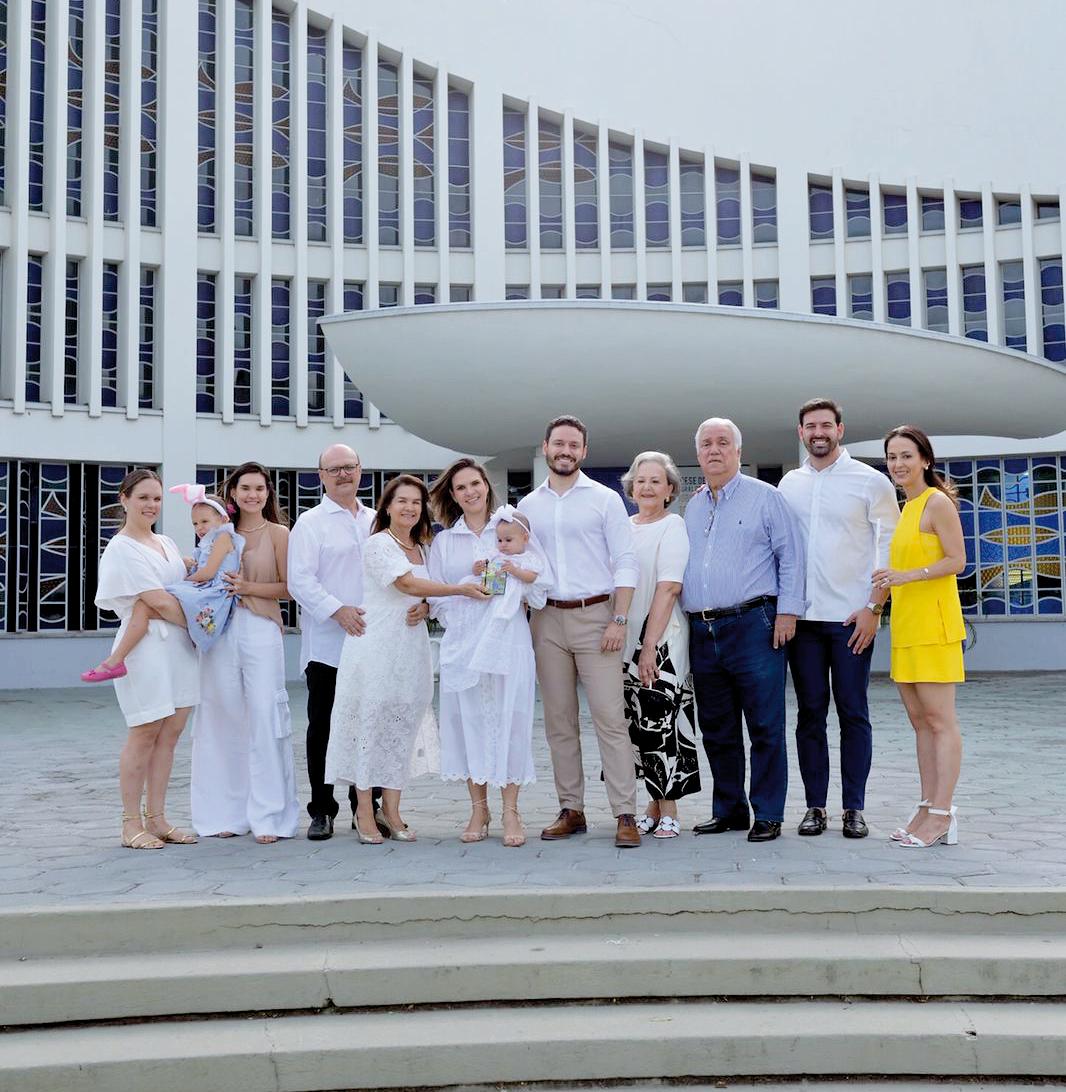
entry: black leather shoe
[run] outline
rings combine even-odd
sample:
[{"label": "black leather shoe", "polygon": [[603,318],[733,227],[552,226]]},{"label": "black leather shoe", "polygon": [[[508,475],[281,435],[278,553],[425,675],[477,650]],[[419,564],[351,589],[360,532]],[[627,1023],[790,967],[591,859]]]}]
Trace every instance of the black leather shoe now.
[{"label": "black leather shoe", "polygon": [[774,840],[780,835],[782,822],[756,819],[747,836],[747,842],[762,842]]},{"label": "black leather shoe", "polygon": [[818,836],[827,829],[827,815],[825,809],[812,807],[808,809],[798,828],[798,834],[805,836]]},{"label": "black leather shoe", "polygon": [[693,831],[696,835],[711,834],[718,834],[731,831],[743,831],[748,829],[749,819],[745,816],[728,818],[715,817],[697,824],[693,827]]},{"label": "black leather shoe", "polygon": [[310,840],[326,840],[332,837],[333,833],[334,823],[333,818],[327,815],[318,815],[313,817],[307,831],[307,838]]},{"label": "black leather shoe", "polygon": [[869,830],[861,811],[856,809],[847,809],[842,814],[842,832],[844,837],[857,839],[867,837]]}]

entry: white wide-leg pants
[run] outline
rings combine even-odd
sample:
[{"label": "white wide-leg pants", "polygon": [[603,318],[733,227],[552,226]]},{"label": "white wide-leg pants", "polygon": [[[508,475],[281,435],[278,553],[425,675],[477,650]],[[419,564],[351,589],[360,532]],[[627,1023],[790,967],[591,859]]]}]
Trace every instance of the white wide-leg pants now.
[{"label": "white wide-leg pants", "polygon": [[191,761],[191,824],[202,837],[225,831],[292,838],[297,833],[299,816],[281,633],[275,623],[238,607],[224,635],[210,651],[201,656],[201,702],[194,719]]}]

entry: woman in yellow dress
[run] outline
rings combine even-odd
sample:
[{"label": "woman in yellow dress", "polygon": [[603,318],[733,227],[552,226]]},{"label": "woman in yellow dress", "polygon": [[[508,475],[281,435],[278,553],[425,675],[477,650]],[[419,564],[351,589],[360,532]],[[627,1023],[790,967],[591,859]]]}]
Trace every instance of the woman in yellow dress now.
[{"label": "woman in yellow dress", "polygon": [[888,432],[884,444],[889,474],[907,498],[890,546],[889,567],[873,572],[874,587],[891,589],[891,672],[916,735],[916,746],[922,796],[908,823],[891,836],[905,847],[927,848],[942,840],[949,845],[957,843],[957,823],[952,799],[960,769],[962,745],[955,705],[955,685],[964,681],[963,658],[964,625],[956,578],[966,564],[964,538],[953,490],[934,469],[934,456],[929,437],[915,426],[901,425]]}]

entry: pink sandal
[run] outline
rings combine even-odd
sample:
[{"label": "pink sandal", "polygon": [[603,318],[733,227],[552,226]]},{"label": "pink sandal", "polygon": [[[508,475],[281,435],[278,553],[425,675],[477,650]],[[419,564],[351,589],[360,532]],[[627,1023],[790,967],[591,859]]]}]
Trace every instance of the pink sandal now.
[{"label": "pink sandal", "polygon": [[109,667],[102,663],[96,667],[82,673],[80,677],[82,681],[90,683],[110,681],[127,675],[127,670],[123,661],[112,667]]}]

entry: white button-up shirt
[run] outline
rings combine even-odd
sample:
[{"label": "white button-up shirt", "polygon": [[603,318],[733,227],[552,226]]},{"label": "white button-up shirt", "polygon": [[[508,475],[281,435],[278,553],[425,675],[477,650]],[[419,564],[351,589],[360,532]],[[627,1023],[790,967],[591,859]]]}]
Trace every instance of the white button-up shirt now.
[{"label": "white button-up shirt", "polygon": [[616,492],[579,472],[576,483],[563,494],[557,494],[547,481],[520,501],[518,508],[529,520],[552,566],[555,581],[548,594],[552,599],[577,600],[613,592],[616,587],[636,588],[639,578],[639,566],[635,554],[632,529],[624,503]]},{"label": "white button-up shirt", "polygon": [[360,606],[363,596],[363,575],[362,552],[376,515],[374,510],[360,503],[355,514],[325,496],[320,504],[300,515],[291,531],[288,548],[287,585],[301,609],[301,671],[312,661],[335,667],[339,665],[345,630],[330,616],[342,606]]},{"label": "white button-up shirt", "polygon": [[872,570],[888,565],[889,544],[900,515],[895,489],[885,475],[855,459],[842,447],[835,462],[820,471],[811,468],[809,457],[801,466],[785,475],[778,488],[797,517],[806,546],[807,571],[806,590],[808,605],[804,618],[808,620],[842,622],[870,600]]}]

